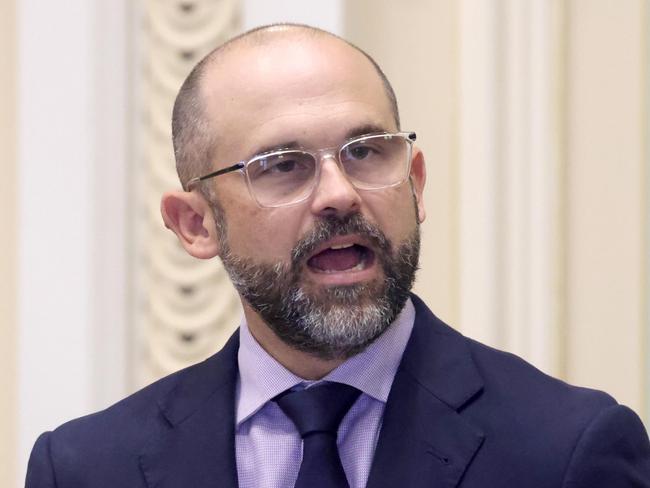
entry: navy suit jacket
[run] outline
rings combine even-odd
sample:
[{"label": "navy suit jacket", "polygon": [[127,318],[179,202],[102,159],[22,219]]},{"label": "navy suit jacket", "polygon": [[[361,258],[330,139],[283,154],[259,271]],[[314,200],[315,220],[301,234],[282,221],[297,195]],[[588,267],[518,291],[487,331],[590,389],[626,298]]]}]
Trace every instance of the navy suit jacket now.
[{"label": "navy suit jacket", "polygon": [[[559,488],[609,488],[650,487],[650,445],[643,424],[633,412],[602,392],[574,387],[547,376],[514,355],[497,351],[462,336],[436,318],[417,297],[413,297],[416,310],[415,325],[388,398],[382,427],[367,487],[372,488]],[[238,333],[234,335],[220,352],[205,361],[160,380],[102,412],[74,420],[38,438],[30,458],[26,484],[27,488],[236,488],[237,480],[234,439],[234,397],[237,374]]]}]

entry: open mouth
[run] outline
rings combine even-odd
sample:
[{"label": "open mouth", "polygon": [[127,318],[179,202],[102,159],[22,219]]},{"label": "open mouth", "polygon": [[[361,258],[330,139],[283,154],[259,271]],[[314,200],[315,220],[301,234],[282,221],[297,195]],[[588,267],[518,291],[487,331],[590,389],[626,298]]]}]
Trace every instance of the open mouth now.
[{"label": "open mouth", "polygon": [[374,261],[374,252],[367,247],[360,244],[352,243],[347,244],[333,245],[312,256],[307,262],[310,269],[318,273],[332,273],[361,271],[371,266]]}]

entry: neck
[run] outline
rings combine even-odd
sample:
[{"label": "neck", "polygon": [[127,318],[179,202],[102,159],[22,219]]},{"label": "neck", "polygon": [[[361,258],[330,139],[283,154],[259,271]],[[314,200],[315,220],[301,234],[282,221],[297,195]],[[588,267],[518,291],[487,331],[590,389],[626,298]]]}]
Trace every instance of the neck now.
[{"label": "neck", "polygon": [[330,372],[344,362],[344,359],[323,359],[306,352],[300,351],[290,346],[281,340],[252,308],[247,303],[243,303],[244,313],[251,334],[264,350],[288,370],[300,378],[307,380],[320,380]]}]

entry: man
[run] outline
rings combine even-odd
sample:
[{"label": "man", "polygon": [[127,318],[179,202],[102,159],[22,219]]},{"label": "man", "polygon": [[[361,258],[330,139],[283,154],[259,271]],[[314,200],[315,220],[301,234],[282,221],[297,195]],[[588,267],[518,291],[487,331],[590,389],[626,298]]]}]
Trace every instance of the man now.
[{"label": "man", "polygon": [[303,26],[284,25],[260,28],[235,39],[213,52],[196,67],[181,89],[174,108],[173,129],[178,171],[185,190],[164,194],[161,207],[164,220],[190,255],[200,258],[220,257],[241,297],[244,315],[240,328],[221,352],[204,362],[167,377],[102,412],[70,422],[38,438],[30,462],[26,486],[70,488],[103,487],[441,487],[650,487],[650,444],[639,417],[604,393],[573,387],[548,377],[518,358],[466,339],[439,321],[416,296],[410,294],[419,255],[419,225],[425,217],[422,195],[425,179],[424,159],[412,133],[401,132],[394,93],[378,66],[363,52],[331,34]]}]

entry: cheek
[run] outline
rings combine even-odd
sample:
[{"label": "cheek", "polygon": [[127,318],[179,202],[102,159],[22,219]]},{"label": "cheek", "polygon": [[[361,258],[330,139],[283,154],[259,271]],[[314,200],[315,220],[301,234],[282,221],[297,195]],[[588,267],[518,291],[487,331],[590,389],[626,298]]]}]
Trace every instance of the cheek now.
[{"label": "cheek", "polygon": [[366,199],[367,205],[370,210],[372,219],[377,222],[381,229],[392,242],[398,243],[411,234],[416,224],[416,211],[413,196],[410,187],[406,184],[396,188],[385,189],[385,191],[369,192]]},{"label": "cheek", "polygon": [[299,219],[287,214],[287,209],[263,209],[256,206],[248,206],[228,209],[227,213],[228,231],[228,239],[233,252],[238,255],[252,258],[259,262],[267,262],[274,263],[278,261],[288,261],[291,251],[297,240],[298,225],[296,223]]}]

